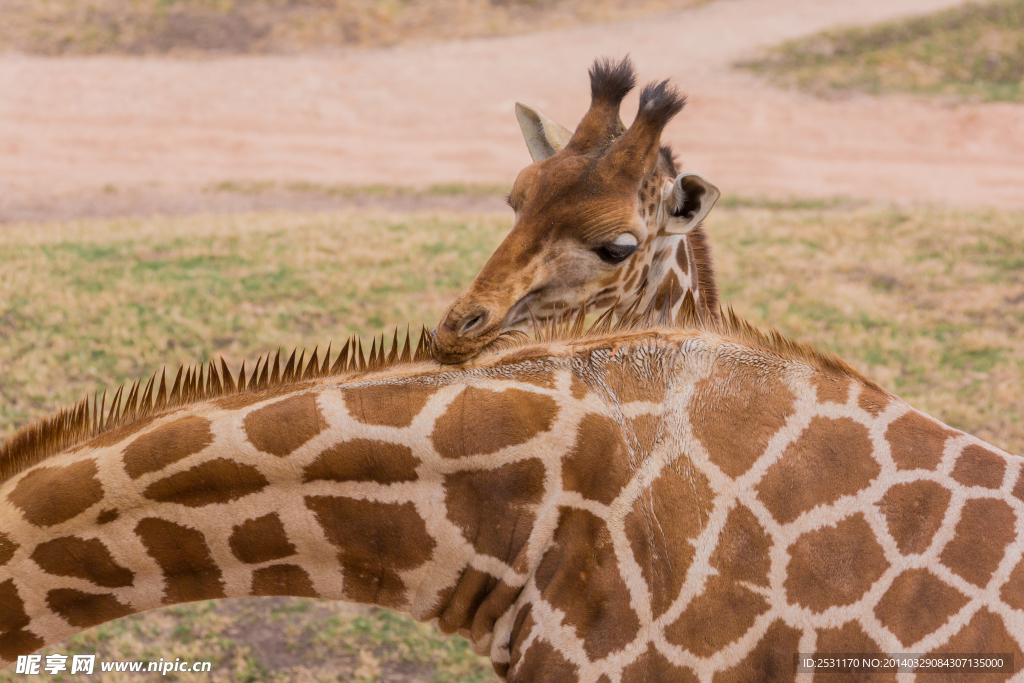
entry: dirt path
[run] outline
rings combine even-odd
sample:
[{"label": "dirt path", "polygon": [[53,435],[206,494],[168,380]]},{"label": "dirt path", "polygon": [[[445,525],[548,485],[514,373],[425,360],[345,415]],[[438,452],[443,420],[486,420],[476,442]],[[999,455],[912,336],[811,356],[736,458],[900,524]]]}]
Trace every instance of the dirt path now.
[{"label": "dirt path", "polygon": [[[512,110],[514,101],[522,100],[571,125],[587,107],[586,68],[595,56],[632,54],[644,80],[671,77],[690,93],[690,103],[666,133],[688,168],[706,173],[730,195],[847,196],[896,201],[1024,207],[1024,106],[1004,104],[945,105],[906,98],[822,100],[771,89],[727,65],[763,47],[836,24],[865,23],[959,4],[960,0],[722,0],[693,9],[632,22],[497,39],[485,39],[318,56],[221,58],[206,60],[0,57],[0,221],[91,214],[243,208],[250,199],[222,199],[200,189],[225,180],[311,181],[319,183],[424,185],[444,182],[509,183],[528,159]],[[635,95],[623,107],[628,122],[635,107]]]}]

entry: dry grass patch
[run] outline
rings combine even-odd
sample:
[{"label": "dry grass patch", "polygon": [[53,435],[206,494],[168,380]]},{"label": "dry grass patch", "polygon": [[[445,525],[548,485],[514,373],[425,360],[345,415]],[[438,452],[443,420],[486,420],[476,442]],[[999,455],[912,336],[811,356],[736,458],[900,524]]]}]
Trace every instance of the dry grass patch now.
[{"label": "dry grass patch", "polygon": [[773,325],[796,338],[836,352],[880,384],[931,415],[1015,453],[1024,453],[1024,214],[983,211],[843,209],[778,210],[745,208],[715,213],[709,228],[724,298],[758,325]]},{"label": "dry grass patch", "polygon": [[810,37],[788,42],[773,50],[765,58],[740,65],[768,76],[777,83],[798,87],[820,94],[848,91],[858,91],[876,94],[899,92],[964,97],[983,100],[1024,101],[1024,0],[1003,0],[990,4],[971,4],[926,16],[863,28],[829,31]]},{"label": "dry grass patch", "polygon": [[[448,304],[470,281],[511,225],[508,214],[343,212],[307,214],[273,213],[100,221],[14,226],[0,232],[0,388],[0,435],[93,391],[147,374],[162,366],[223,355],[233,364],[280,347],[322,345],[357,332],[368,336],[405,323],[433,325]],[[760,203],[734,200],[715,210],[708,224],[724,297],[753,321],[838,352],[876,380],[934,416],[1015,452],[1024,451],[1024,214],[927,210],[912,212],[856,207],[848,202]]]},{"label": "dry grass patch", "polygon": [[[126,683],[139,680],[200,681],[215,683],[318,683],[336,682],[371,683],[382,680],[406,683],[496,683],[489,660],[474,655],[462,637],[444,638],[434,628],[389,611],[328,601],[291,598],[252,598],[236,600],[206,601],[171,607],[111,621],[42,650],[40,654],[98,654],[93,678],[109,683]],[[212,663],[209,674],[100,672],[102,662],[146,662],[157,662],[161,659]],[[53,682],[82,680],[81,674],[43,674],[32,679]],[[26,678],[10,669],[0,672],[0,683],[16,683]]]},{"label": "dry grass patch", "polygon": [[0,232],[0,331],[0,438],[28,420],[86,393],[149,373],[159,367],[223,354],[232,364],[282,346],[325,344],[342,340],[352,333],[374,334],[393,324],[432,325],[495,247],[510,221],[503,214],[400,214],[352,211],[315,214],[276,213],[98,221],[8,227]]},{"label": "dry grass patch", "polygon": [[4,0],[0,5],[0,47],[47,55],[118,53],[134,54],[171,53],[286,53],[336,46],[386,46],[414,40],[433,40],[510,34],[631,18],[693,6],[705,0],[412,0]]}]

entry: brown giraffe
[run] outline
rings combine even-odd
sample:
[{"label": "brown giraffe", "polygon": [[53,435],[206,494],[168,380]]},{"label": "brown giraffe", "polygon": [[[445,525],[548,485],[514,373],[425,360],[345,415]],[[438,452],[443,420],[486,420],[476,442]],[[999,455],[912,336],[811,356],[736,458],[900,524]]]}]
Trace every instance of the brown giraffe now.
[{"label": "brown giraffe", "polygon": [[676,316],[686,291],[692,291],[699,309],[718,312],[718,302],[709,248],[700,224],[719,197],[719,190],[695,173],[680,173],[670,148],[659,145],[663,127],[684,106],[685,98],[665,82],[648,84],[641,92],[637,117],[627,131],[619,118],[620,101],[635,85],[634,69],[628,57],[617,64],[599,59],[590,70],[592,100],[589,110],[573,133],[532,108],[518,103],[515,110],[534,163],[520,173],[507,200],[515,213],[515,225],[465,293],[452,303],[437,326],[432,349],[435,359],[454,364],[472,357],[502,332],[529,324],[532,315],[541,320],[571,308],[603,309],[615,305],[620,315],[635,304],[643,310],[652,301]]},{"label": "brown giraffe", "polygon": [[607,683],[642,681],[791,681],[796,652],[1007,653],[1020,671],[1024,655],[1024,461],[923,415],[833,358],[775,335],[763,335],[730,315],[694,327],[567,334],[540,343],[506,340],[457,370],[403,354],[373,352],[370,363],[335,362],[259,369],[234,385],[226,373],[190,373],[169,392],[149,390],[108,412],[83,406],[20,432],[0,452],[0,665],[85,628],[138,611],[191,600],[258,595],[312,596],[384,605],[465,635],[509,681]]}]

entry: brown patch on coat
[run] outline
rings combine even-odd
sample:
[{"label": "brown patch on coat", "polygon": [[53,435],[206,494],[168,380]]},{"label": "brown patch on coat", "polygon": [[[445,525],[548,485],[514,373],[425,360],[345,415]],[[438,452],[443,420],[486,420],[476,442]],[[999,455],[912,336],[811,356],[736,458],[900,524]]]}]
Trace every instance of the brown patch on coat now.
[{"label": "brown patch on coat", "polygon": [[650,268],[650,264],[644,264],[637,283],[638,287],[642,286],[646,282]]},{"label": "brown patch on coat", "polygon": [[1022,559],[1011,572],[1007,581],[1000,590],[1000,597],[1006,604],[1015,609],[1024,610],[1024,559]]},{"label": "brown patch on coat", "polygon": [[862,513],[858,513],[830,526],[802,534],[789,549],[790,559],[786,571],[787,577],[784,584],[789,602],[798,604],[820,613],[833,606],[845,606],[857,602],[881,576],[890,565]]},{"label": "brown patch on coat", "polygon": [[851,382],[848,377],[832,377],[821,374],[816,374],[811,377],[810,382],[814,388],[818,402],[823,403],[828,402],[843,405],[847,403]]},{"label": "brown patch on coat", "polygon": [[219,458],[205,462],[186,471],[177,473],[155,482],[148,486],[143,494],[147,498],[159,502],[174,503],[191,507],[200,507],[212,504],[227,503],[260,491],[269,484],[265,476],[253,466],[224,458]]},{"label": "brown patch on coat", "polygon": [[311,463],[304,468],[303,481],[308,482],[321,480],[343,482],[349,481],[372,482],[383,484],[410,481],[415,481],[418,477],[416,470],[421,461],[412,455],[412,449],[406,445],[368,439],[354,439],[337,444],[324,451]]},{"label": "brown patch on coat", "polygon": [[536,623],[531,614],[532,608],[532,604],[528,603],[520,609],[515,618],[509,637],[509,641],[511,645],[510,658],[510,663],[514,667],[521,658],[522,652],[522,646],[526,639],[530,636]]},{"label": "brown patch on coat", "polygon": [[704,229],[702,225],[698,225],[688,235],[689,254],[696,272],[698,289],[705,309],[710,313],[710,318],[716,321],[720,320],[720,303],[710,249]]},{"label": "brown patch on coat", "polygon": [[870,386],[861,386],[857,401],[857,403],[860,408],[874,417],[876,417],[890,404],[890,398],[885,392]]},{"label": "brown patch on coat", "polygon": [[631,441],[633,445],[635,454],[642,459],[651,456],[662,439],[664,430],[663,428],[664,422],[662,415],[656,414],[645,414],[627,420],[627,434],[631,436]]},{"label": "brown patch on coat", "polygon": [[107,547],[99,539],[82,539],[71,535],[46,541],[36,546],[30,558],[46,572],[53,575],[81,578],[103,587],[112,588],[129,586],[133,585],[134,573],[116,562]]},{"label": "brown patch on coat", "polygon": [[253,573],[251,585],[251,594],[255,596],[288,596],[316,598],[320,596],[313,586],[312,581],[305,569],[295,564],[277,564],[257,569]]},{"label": "brown patch on coat", "polygon": [[550,644],[540,639],[534,641],[524,654],[509,679],[511,683],[524,683],[536,681],[557,681],[561,683],[579,683],[578,668],[568,660]]},{"label": "brown patch on coat", "polygon": [[570,452],[563,458],[562,465],[563,489],[578,492],[585,498],[609,505],[629,481],[634,472],[627,446],[620,427],[616,422],[607,416],[592,413],[583,417],[578,426],[576,442]]},{"label": "brown patch on coat", "polygon": [[953,479],[966,486],[979,486],[992,489],[997,489],[1001,486],[1006,468],[1006,463],[1004,459],[992,451],[979,445],[972,444],[964,448],[957,460],[952,473]]},{"label": "brown patch on coat", "polygon": [[668,276],[664,277],[657,290],[655,297],[655,310],[661,310],[674,307],[679,300],[683,297],[685,290],[680,283],[678,277],[674,271],[670,271]]},{"label": "brown patch on coat", "polygon": [[608,390],[620,404],[641,401],[660,403],[664,401],[667,389],[666,383],[663,378],[655,376],[639,376],[636,367],[629,358],[613,355],[605,365],[605,374],[604,381]]},{"label": "brown patch on coat", "polygon": [[684,275],[689,275],[690,261],[687,252],[687,240],[684,239],[680,239],[677,246],[676,253],[676,260],[681,270]]},{"label": "brown patch on coat", "polygon": [[738,364],[726,364],[719,362],[710,376],[696,384],[690,410],[690,418],[696,438],[703,443],[712,462],[734,479],[744,474],[764,452],[770,439],[784,426],[788,417],[793,414],[795,398],[788,388],[774,375],[759,377],[756,369]]},{"label": "brown patch on coat", "polygon": [[24,603],[19,594],[12,578],[0,583],[0,658],[10,662],[15,661],[19,655],[23,655],[31,653],[45,645],[45,640],[24,629],[30,624],[30,619],[25,610]]},{"label": "brown patch on coat", "polygon": [[200,452],[213,442],[213,436],[210,428],[211,422],[207,418],[190,415],[162,425],[136,439],[125,448],[123,460],[126,472],[132,479],[136,479],[144,474],[161,470],[165,467],[189,456]]},{"label": "brown patch on coat", "polygon": [[[993,654],[1010,654],[1013,661],[1013,673],[974,674],[970,677],[970,681],[1005,681],[1024,668],[1024,655],[1015,639],[1008,630],[999,616],[991,612],[988,608],[982,607],[966,625],[943,645],[929,653],[935,655],[961,653],[972,653],[972,656],[982,656]],[[946,680],[962,680],[962,675],[955,674]]]},{"label": "brown patch on coat", "polygon": [[458,458],[473,455],[491,454],[507,447],[519,445],[550,429],[558,412],[558,405],[550,396],[512,388],[499,392],[467,385],[449,404],[445,412],[435,423],[430,439],[441,457]]},{"label": "brown patch on coat", "polygon": [[545,372],[526,372],[518,374],[515,378],[518,381],[531,384],[538,387],[552,390],[556,388],[554,373],[550,370]]},{"label": "brown patch on coat", "polygon": [[97,525],[103,525],[117,520],[120,514],[118,510],[113,508],[101,511],[96,520]]},{"label": "brown patch on coat", "polygon": [[[837,628],[818,629],[816,651],[822,653],[875,655],[885,656],[880,647],[864,631],[857,621],[850,621]],[[840,677],[843,683],[896,683],[896,673],[881,672],[875,673],[844,673],[839,676],[834,675],[830,672],[825,674],[817,671],[812,680],[821,683],[829,683]]]},{"label": "brown patch on coat", "polygon": [[704,591],[693,599],[677,620],[666,628],[665,636],[670,642],[688,650],[699,657],[708,657],[740,638],[753,626],[758,616],[768,611],[771,607],[764,597],[737,583],[718,576],[712,576],[708,580]]},{"label": "brown patch on coat", "polygon": [[724,527],[718,538],[718,545],[710,559],[710,565],[723,576],[732,580],[752,583],[761,586],[769,587],[770,555],[772,541],[752,512],[742,504],[738,504],[729,514]]},{"label": "brown patch on coat", "polygon": [[676,683],[698,682],[699,680],[694,672],[686,667],[678,667],[672,663],[651,644],[649,644],[647,650],[638,658],[624,669],[621,678],[622,683],[645,683],[649,681],[662,681]]},{"label": "brown patch on coat", "polygon": [[571,376],[570,391],[573,398],[577,400],[581,400],[587,396],[588,389],[585,383],[577,376],[575,372],[571,372]]},{"label": "brown patch on coat", "polygon": [[343,595],[352,601],[400,609],[406,602],[406,587],[399,573],[419,567],[430,559],[436,544],[427,531],[425,522],[412,503],[383,503],[337,496],[305,496],[305,504],[315,515],[328,541],[339,549],[338,558],[342,566],[344,581]]},{"label": "brown patch on coat", "polygon": [[9,661],[15,661],[19,655],[26,655],[36,651],[46,644],[43,639],[24,629],[17,629],[0,633],[0,658]]},{"label": "brown patch on coat", "polygon": [[926,569],[909,569],[897,576],[890,587],[879,601],[874,610],[876,616],[900,641],[905,646],[909,646],[942,626],[968,602],[968,598],[952,587],[943,582]]},{"label": "brown patch on coat", "polygon": [[1010,493],[1019,500],[1024,501],[1024,468],[1022,468],[1014,487]]},{"label": "brown patch on coat", "polygon": [[19,545],[12,541],[6,534],[0,533],[0,567],[4,566],[13,556]]},{"label": "brown patch on coat", "polygon": [[[638,278],[639,273],[633,271],[633,264],[631,264],[629,270],[629,275],[622,287],[622,291],[631,291]],[[596,302],[595,302],[595,308],[604,308]]]},{"label": "brown patch on coat", "polygon": [[1015,516],[1009,505],[1004,501],[992,498],[970,499],[965,503],[955,529],[955,536],[946,546],[940,556],[941,562],[957,575],[980,587],[985,587],[1004,556],[1005,549],[1015,538]]},{"label": "brown patch on coat", "polygon": [[446,600],[438,617],[437,627],[445,634],[451,634],[461,630],[467,631],[471,626],[473,617],[478,608],[498,584],[499,579],[488,573],[479,571],[472,567],[467,566],[455,586],[450,597],[445,596]]},{"label": "brown patch on coat", "polygon": [[640,622],[630,606],[630,595],[620,573],[610,534],[603,520],[584,510],[562,507],[552,542],[542,558],[535,574],[535,582],[543,597],[554,607],[565,612],[565,623],[574,627],[576,633],[583,641],[584,649],[591,660],[599,660],[632,642],[640,628]]},{"label": "brown patch on coat", "polygon": [[656,619],[667,610],[678,596],[696,552],[692,540],[699,535],[707,522],[712,505],[713,494],[704,474],[697,470],[688,470],[678,461],[664,467],[656,480],[640,494],[625,520],[625,531],[635,558],[651,592],[653,614]]},{"label": "brown patch on coat", "polygon": [[8,500],[21,510],[26,520],[35,526],[52,526],[74,518],[102,500],[103,488],[97,476],[98,470],[94,459],[86,459],[63,467],[38,466],[25,474],[8,496]]},{"label": "brown patch on coat", "polygon": [[229,541],[229,545],[234,555],[243,562],[250,564],[256,564],[285,558],[296,554],[296,548],[288,539],[282,522],[277,514],[273,512],[260,517],[247,520],[241,524],[234,526]]},{"label": "brown patch on coat", "polygon": [[245,417],[243,423],[246,434],[252,444],[260,451],[280,457],[288,456],[328,427],[313,393],[301,393],[278,401],[253,411]]},{"label": "brown patch on coat", "polygon": [[213,559],[204,536],[200,531],[162,519],[154,518],[144,518],[135,526],[135,532],[140,538],[148,553],[159,565],[164,576],[165,590],[162,602],[166,605],[200,600],[226,597],[220,569]]},{"label": "brown patch on coat", "polygon": [[794,681],[796,676],[793,656],[799,651],[800,631],[787,625],[780,619],[770,625],[765,634],[758,642],[756,646],[738,665],[717,674],[713,678],[714,683],[780,683]]},{"label": "brown patch on coat", "polygon": [[506,612],[515,601],[522,589],[512,587],[489,574],[467,566],[450,595],[443,598],[438,610],[438,629],[447,634],[458,632],[468,635],[473,642],[477,642],[491,633],[498,618]]},{"label": "brown patch on coat", "polygon": [[46,601],[48,608],[66,620],[72,626],[84,629],[135,613],[132,608],[119,602],[112,594],[93,594],[69,588],[61,588],[48,591]]},{"label": "brown patch on coat", "polygon": [[946,440],[955,433],[921,414],[911,410],[890,424],[885,434],[885,438],[889,442],[893,459],[899,469],[919,469],[934,470],[941,460]]},{"label": "brown patch on coat", "polygon": [[902,554],[919,554],[924,552],[941,526],[951,498],[951,492],[936,482],[927,480],[896,484],[889,488],[877,505],[886,519],[888,528]]},{"label": "brown patch on coat", "polygon": [[425,406],[429,399],[440,387],[421,384],[406,383],[398,384],[375,385],[345,389],[343,393],[346,406],[351,416],[358,421],[366,424],[401,428],[408,427]]},{"label": "brown patch on coat", "polygon": [[872,456],[873,448],[867,428],[850,418],[829,418],[816,416],[796,440],[790,443],[779,460],[770,466],[756,489],[758,497],[777,521],[783,524],[789,523],[818,506],[832,503],[844,496],[852,496],[870,485],[879,475],[881,467]]},{"label": "brown patch on coat", "polygon": [[528,542],[536,517],[533,508],[540,503],[544,490],[545,467],[540,459],[532,458],[488,470],[465,470],[446,475],[444,483],[447,518],[462,530],[464,536],[479,553],[496,557],[512,563]]},{"label": "brown patch on coat", "polygon": [[495,624],[513,605],[519,597],[522,591],[522,587],[514,587],[502,581],[489,594],[477,610],[469,632],[471,642],[479,642],[488,635],[493,634]]}]

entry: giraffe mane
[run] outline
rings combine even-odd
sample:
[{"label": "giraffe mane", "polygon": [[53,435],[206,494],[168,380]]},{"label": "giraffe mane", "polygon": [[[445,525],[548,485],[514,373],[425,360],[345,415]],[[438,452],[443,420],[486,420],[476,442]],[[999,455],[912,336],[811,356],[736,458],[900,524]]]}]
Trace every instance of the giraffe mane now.
[{"label": "giraffe mane", "polygon": [[[280,351],[260,357],[249,375],[243,361],[235,380],[222,356],[219,370],[213,360],[188,367],[180,364],[171,388],[167,388],[166,368],[152,375],[145,384],[137,379],[124,397],[125,385],[121,384],[106,407],[106,391],[95,394],[25,426],[0,445],[0,484],[47,458],[105,434],[147,422],[169,410],[224,396],[264,393],[273,395],[322,377],[353,377],[432,360],[429,348],[430,332],[423,327],[414,351],[408,329],[402,345],[396,328],[389,348],[384,335],[373,340],[367,357],[360,337],[350,336],[332,363],[330,345],[321,363],[316,347],[306,363],[304,349],[296,362],[296,349],[282,365]],[[554,314],[542,324],[533,319],[534,335],[517,330],[505,332],[484,349],[484,353],[520,349],[497,360],[502,365],[546,354],[540,345],[555,342],[586,342],[590,345],[613,341],[624,343],[644,338],[647,333],[663,328],[709,333],[731,342],[787,360],[802,362],[832,377],[851,377],[875,389],[880,388],[835,354],[823,352],[809,344],[794,341],[776,330],[761,331],[735,313],[731,306],[716,316],[699,311],[689,290],[675,319],[666,319],[665,311],[655,311],[653,301],[643,313],[637,310],[640,299],[619,317],[615,317],[613,305],[587,327],[585,307]]]}]

